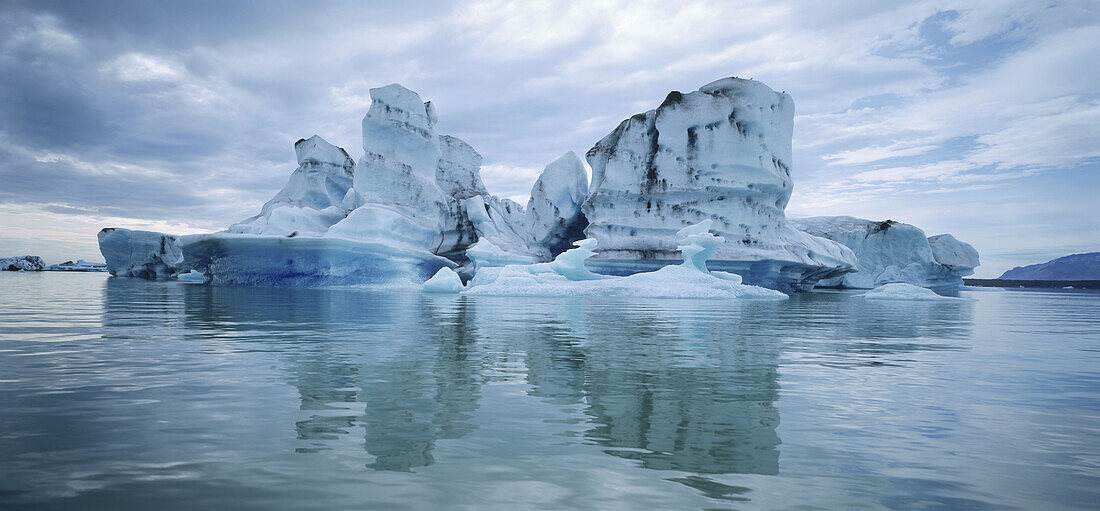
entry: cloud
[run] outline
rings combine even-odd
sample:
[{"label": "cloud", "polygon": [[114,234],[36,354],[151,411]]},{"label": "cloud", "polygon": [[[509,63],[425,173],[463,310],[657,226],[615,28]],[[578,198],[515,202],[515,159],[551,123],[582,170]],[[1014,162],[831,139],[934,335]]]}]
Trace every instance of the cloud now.
[{"label": "cloud", "polygon": [[570,149],[580,154],[631,114],[656,107],[669,90],[691,90],[725,75],[752,77],[793,95],[797,107],[792,211],[916,217],[941,222],[920,210],[930,199],[968,194],[988,198],[1073,175],[1079,180],[1097,157],[1098,94],[1100,17],[1090,2],[920,0],[902,3],[848,0],[824,3],[797,0],[736,2],[566,1],[365,4],[339,1],[304,5],[296,2],[152,4],[122,0],[107,5],[50,1],[5,3],[0,12],[0,204],[26,208],[47,224],[94,211],[105,221],[224,226],[252,214],[283,185],[294,164],[292,143],[315,133],[359,156],[359,123],[369,104],[368,89],[398,81],[437,105],[440,131],[465,139],[486,158],[482,177],[491,191],[523,201],[542,166]]}]

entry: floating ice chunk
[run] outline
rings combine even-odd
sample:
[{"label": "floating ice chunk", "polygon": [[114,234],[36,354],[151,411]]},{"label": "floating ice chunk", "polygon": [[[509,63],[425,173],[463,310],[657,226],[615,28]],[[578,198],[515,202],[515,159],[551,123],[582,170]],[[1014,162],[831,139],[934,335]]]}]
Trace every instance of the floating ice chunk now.
[{"label": "floating ice chunk", "polygon": [[708,218],[696,224],[685,227],[676,232],[678,248],[684,259],[682,265],[690,267],[707,274],[706,261],[713,256],[717,247],[725,241],[724,237],[716,236],[708,231],[714,221]]},{"label": "floating ice chunk", "polygon": [[611,277],[591,272],[584,264],[585,260],[595,255],[594,250],[598,243],[596,239],[590,238],[577,241],[573,243],[575,247],[562,253],[547,266],[556,273],[572,281],[579,281],[605,279]]},{"label": "floating ice chunk", "polygon": [[201,283],[205,281],[205,275],[198,271],[194,270],[190,270],[189,272],[177,274],[175,278],[183,282],[196,283]]},{"label": "floating ice chunk", "polygon": [[455,271],[448,267],[443,267],[422,285],[422,291],[429,293],[460,293],[464,288],[461,279]]},{"label": "floating ice chunk", "polygon": [[440,268],[455,264],[421,249],[405,248],[403,244],[370,242],[334,237],[295,237],[246,235],[226,233],[182,236],[179,240],[184,257],[183,267],[196,269],[208,276],[212,285],[279,286],[379,285],[417,287]]},{"label": "floating ice chunk", "polygon": [[27,256],[16,257],[0,258],[0,271],[42,271],[46,268],[43,260],[38,256],[27,255]]},{"label": "floating ice chunk", "polygon": [[529,255],[510,252],[502,249],[486,238],[482,238],[477,242],[466,250],[467,257],[471,260],[475,269],[491,267],[498,267],[513,264],[531,264],[533,259]]},{"label": "floating ice chunk", "polygon": [[856,295],[856,297],[867,299],[884,300],[930,301],[963,301],[966,299],[939,295],[929,289],[905,283],[890,283],[875,288],[861,295]]},{"label": "floating ice chunk", "polygon": [[962,276],[974,274],[973,269],[980,265],[979,254],[970,244],[960,241],[949,234],[934,235],[927,238],[935,261]]},{"label": "floating ice chunk", "polygon": [[[962,286],[961,276],[973,273],[973,266],[977,266],[977,253],[968,245],[946,235],[927,238],[922,230],[912,225],[890,220],[880,222],[845,216],[824,216],[790,220],[793,226],[812,235],[830,239],[849,247],[858,259],[858,272],[819,281],[819,287],[872,288],[887,283],[906,283],[925,287],[954,288]],[[939,256],[953,266],[944,265],[936,258],[932,243],[939,247]]]},{"label": "floating ice chunk", "polygon": [[136,277],[148,279],[167,278],[176,273],[181,267],[183,259],[178,237],[157,232],[125,229],[121,228],[104,228],[98,234],[99,247],[106,261],[108,271],[113,275],[121,277]]}]

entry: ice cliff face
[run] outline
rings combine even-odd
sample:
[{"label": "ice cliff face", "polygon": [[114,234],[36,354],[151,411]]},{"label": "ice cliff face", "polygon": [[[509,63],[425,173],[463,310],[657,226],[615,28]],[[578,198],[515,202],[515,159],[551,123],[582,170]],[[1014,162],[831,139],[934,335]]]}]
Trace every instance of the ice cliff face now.
[{"label": "ice cliff face", "polygon": [[183,258],[178,237],[157,232],[116,228],[105,228],[98,233],[98,243],[106,262],[108,271],[113,275],[125,277],[136,277],[150,279],[167,278],[178,272],[183,262]]},{"label": "ice cliff face", "polygon": [[[852,249],[858,259],[858,271],[835,278],[825,279],[818,283],[823,287],[869,288],[892,283],[902,283],[925,287],[956,287],[962,285],[961,275],[969,275],[977,264],[977,252],[971,247],[947,235],[941,235],[932,243],[918,227],[890,220],[879,222],[844,216],[830,217],[815,217],[791,220],[792,225],[810,234],[834,240]],[[933,245],[939,245],[940,257],[934,255]],[[941,264],[940,259],[951,264]]]},{"label": "ice cliff face", "polygon": [[237,233],[286,236],[293,234],[323,234],[331,226],[346,217],[347,211],[342,204],[352,183],[354,162],[344,149],[332,145],[315,134],[312,138],[299,140],[294,146],[299,167],[293,172],[284,188],[262,207],[260,214],[229,227],[228,232]]},{"label": "ice cliff face", "polygon": [[28,256],[0,258],[0,271],[43,271],[46,267],[44,261],[38,256],[26,255]]},{"label": "ice cliff face", "polygon": [[525,224],[530,244],[546,247],[552,255],[556,255],[568,249],[573,241],[584,238],[584,229],[588,224],[587,220],[581,212],[581,207],[588,193],[588,176],[580,159],[571,150],[545,167],[533,186],[525,215]]},{"label": "ice cliff face", "polygon": [[744,276],[745,281],[782,289],[809,289],[818,279],[835,277],[853,270],[855,260],[851,252],[838,244],[797,231],[787,224],[784,211],[793,189],[790,170],[794,104],[790,97],[752,80],[729,78],[714,82],[688,94],[672,91],[658,108],[627,119],[586,154],[593,173],[588,197],[582,208],[588,223],[585,234],[599,240],[600,253],[588,264],[599,272],[625,274],[658,267],[678,260],[673,234],[684,226],[709,219],[714,221],[713,230],[725,239],[708,265],[713,269],[731,270]]}]

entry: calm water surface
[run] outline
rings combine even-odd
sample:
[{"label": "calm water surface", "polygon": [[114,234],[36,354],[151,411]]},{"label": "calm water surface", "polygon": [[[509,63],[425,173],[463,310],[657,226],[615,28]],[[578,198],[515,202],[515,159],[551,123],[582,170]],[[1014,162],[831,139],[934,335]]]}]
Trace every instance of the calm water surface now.
[{"label": "calm water surface", "polygon": [[944,303],[866,302],[836,291],[798,295],[783,303],[707,301],[434,297],[413,293],[348,290],[222,288],[110,278],[102,274],[0,272],[0,509],[37,509],[1089,509],[1100,504],[1100,293],[1081,291],[961,291],[977,301]]}]

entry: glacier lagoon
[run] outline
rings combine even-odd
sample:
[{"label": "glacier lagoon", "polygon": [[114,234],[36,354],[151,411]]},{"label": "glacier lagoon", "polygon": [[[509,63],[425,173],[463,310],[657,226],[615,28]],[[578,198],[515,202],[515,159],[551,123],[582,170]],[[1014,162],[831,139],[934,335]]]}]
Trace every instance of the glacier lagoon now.
[{"label": "glacier lagoon", "polygon": [[677,300],[575,297],[570,300],[480,296],[442,296],[389,290],[220,287],[85,274],[0,272],[0,448],[0,508],[9,509],[462,509],[916,509],[1088,509],[1100,500],[1100,292],[1077,290],[958,291],[967,300],[926,302],[853,299],[859,291],[814,291],[779,301]]}]

